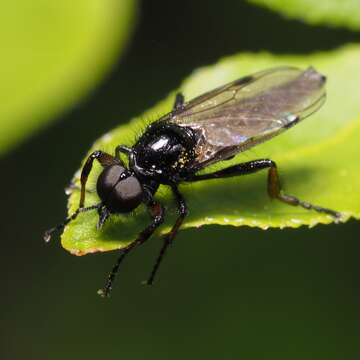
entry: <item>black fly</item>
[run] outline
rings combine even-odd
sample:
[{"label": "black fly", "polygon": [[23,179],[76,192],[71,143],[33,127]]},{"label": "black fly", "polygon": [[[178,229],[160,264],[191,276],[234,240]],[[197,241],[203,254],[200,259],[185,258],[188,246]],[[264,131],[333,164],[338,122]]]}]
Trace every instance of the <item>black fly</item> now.
[{"label": "black fly", "polygon": [[[152,221],[130,245],[120,250],[120,255],[109,276],[106,286],[99,292],[103,296],[108,296],[121,262],[130,251],[147,240],[164,220],[164,207],[153,198],[160,184],[169,185],[177,201],[179,214],[171,230],[164,238],[164,243],[147,282],[151,285],[167,248],[174,238],[188,212],[185,200],[178,189],[178,183],[184,183],[249,174],[268,168],[268,180],[267,187],[269,196],[288,204],[328,214],[335,218],[339,218],[341,214],[335,211],[314,205],[282,192],[275,162],[269,159],[260,159],[238,164],[204,175],[198,175],[197,172],[207,166],[231,158],[238,153],[246,150],[279,134],[318,110],[325,101],[325,77],[311,67],[304,71],[291,67],[279,67],[247,76],[204,94],[186,103],[182,94],[178,94],[172,111],[147,127],[145,131],[132,148],[121,145],[116,147],[114,156],[99,150],[91,153],[81,171],[81,194],[79,208],[61,224],[47,231],[43,237],[48,241],[55,230],[60,230],[82,212],[97,209],[99,216],[97,227],[99,230],[111,214],[130,212],[143,203],[147,206]],[[97,192],[101,201],[95,205],[84,207],[87,179],[95,159],[103,166],[103,170],[97,180]],[[129,158],[129,164],[127,169],[119,154],[124,153]]]}]

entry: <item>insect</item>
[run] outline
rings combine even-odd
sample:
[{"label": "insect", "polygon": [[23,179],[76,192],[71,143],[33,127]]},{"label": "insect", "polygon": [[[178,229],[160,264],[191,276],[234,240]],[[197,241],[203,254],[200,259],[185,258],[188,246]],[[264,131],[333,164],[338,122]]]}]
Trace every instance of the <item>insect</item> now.
[{"label": "insect", "polygon": [[[275,136],[288,129],[319,109],[325,101],[326,94],[325,89],[326,78],[311,67],[306,70],[302,70],[292,67],[278,67],[246,76],[208,92],[188,102],[184,102],[184,95],[177,93],[172,111],[149,125],[132,148],[122,145],[117,146],[113,155],[97,150],[89,156],[82,169],[80,180],[81,186],[80,200],[78,209],[62,223],[44,233],[44,240],[49,241],[53,232],[61,229],[81,213],[97,209],[99,217],[96,229],[100,230],[110,215],[121,213],[129,213],[143,203],[147,208],[151,218],[150,224],[141,231],[136,239],[126,247],[122,249],[115,265],[109,275],[106,285],[99,293],[104,297],[109,296],[120,265],[129,252],[146,241],[163,222],[165,213],[164,208],[154,197],[160,184],[164,184],[169,186],[177,202],[178,216],[170,232],[165,235],[163,244],[146,284],[152,284],[160,264],[169,245],[174,239],[188,212],[186,202],[178,187],[179,183],[185,183],[250,174],[268,168],[267,188],[269,196],[290,205],[328,214],[337,219],[342,215],[338,212],[306,202],[282,192],[276,163],[269,159],[259,159],[230,166],[214,172],[205,174],[197,174],[201,169],[220,161],[225,161],[246,150]],[[84,208],[87,180],[95,159],[100,163],[104,169],[97,179],[96,191],[100,199],[100,203]],[[122,160],[119,154],[125,154],[128,158],[128,167]]]}]

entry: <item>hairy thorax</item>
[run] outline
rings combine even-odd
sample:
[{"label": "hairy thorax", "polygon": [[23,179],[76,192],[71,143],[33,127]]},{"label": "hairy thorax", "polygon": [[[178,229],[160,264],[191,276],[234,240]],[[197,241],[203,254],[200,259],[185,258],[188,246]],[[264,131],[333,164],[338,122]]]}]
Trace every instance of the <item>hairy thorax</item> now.
[{"label": "hairy thorax", "polygon": [[180,177],[187,167],[194,160],[192,139],[185,132],[185,130],[176,126],[168,126],[164,125],[155,128],[151,128],[146,132],[146,136],[141,137],[134,148],[137,166],[142,169],[146,169],[154,174],[155,177],[165,183],[172,182],[175,178]]}]

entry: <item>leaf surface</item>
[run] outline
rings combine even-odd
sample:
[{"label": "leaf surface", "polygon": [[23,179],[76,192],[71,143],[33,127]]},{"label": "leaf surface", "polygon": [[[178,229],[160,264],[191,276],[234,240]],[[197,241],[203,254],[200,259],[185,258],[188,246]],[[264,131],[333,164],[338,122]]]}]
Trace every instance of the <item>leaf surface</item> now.
[{"label": "leaf surface", "polygon": [[344,27],[354,30],[360,31],[360,19],[359,2],[356,0],[327,0],[323,1],[303,0],[247,0],[251,3],[270,9],[290,18],[299,19],[312,24],[322,24],[331,26]]},{"label": "leaf surface", "polygon": [[[273,139],[239,155],[233,159],[211,167],[208,171],[241,162],[261,158],[271,158],[277,162],[285,192],[310,202],[343,212],[343,222],[351,216],[360,219],[360,164],[357,160],[360,156],[360,102],[358,96],[360,77],[360,46],[352,45],[335,51],[315,54],[308,56],[277,56],[266,53],[241,54],[226,58],[213,65],[196,70],[180,87],[187,100],[215,87],[245,75],[274,66],[291,65],[305,68],[311,65],[328,77],[328,99],[322,109],[299,124]],[[268,198],[266,191],[266,170],[255,174],[234,178],[212,180],[183,185],[179,187],[187,200],[190,213],[182,228],[214,224],[239,226],[244,225],[266,229],[270,227],[298,227],[302,225],[314,226],[319,223],[327,224],[334,221],[330,216],[290,206]],[[100,232],[96,230],[97,215],[96,211],[82,214],[67,226],[62,236],[62,245],[73,254],[80,255],[92,252],[119,249],[134,240],[138,232],[150,221],[144,207],[139,207],[132,215],[113,215]],[[134,119],[127,125],[116,128],[97,140],[91,150],[99,149],[112,153],[117,144],[133,145],[134,140],[147,124],[172,109],[175,92],[140,117]],[[162,233],[168,231],[176,215],[174,203],[168,190],[163,186],[155,196],[167,206],[167,222],[160,228]],[[90,176],[86,205],[94,204],[99,200],[94,190],[97,177],[102,169],[97,164]],[[78,207],[79,191],[75,189],[69,198],[69,214]],[[79,185],[79,171],[74,178]]]}]

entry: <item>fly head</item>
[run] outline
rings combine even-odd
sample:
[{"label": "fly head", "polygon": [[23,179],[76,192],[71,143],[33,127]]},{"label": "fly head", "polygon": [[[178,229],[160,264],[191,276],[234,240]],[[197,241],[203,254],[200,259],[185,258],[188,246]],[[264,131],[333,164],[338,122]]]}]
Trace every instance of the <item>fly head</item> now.
[{"label": "fly head", "polygon": [[106,167],[100,175],[97,181],[97,192],[103,203],[110,212],[115,213],[125,213],[130,212],[140,205],[143,199],[143,190],[140,181],[136,176],[121,165],[113,165]]}]

